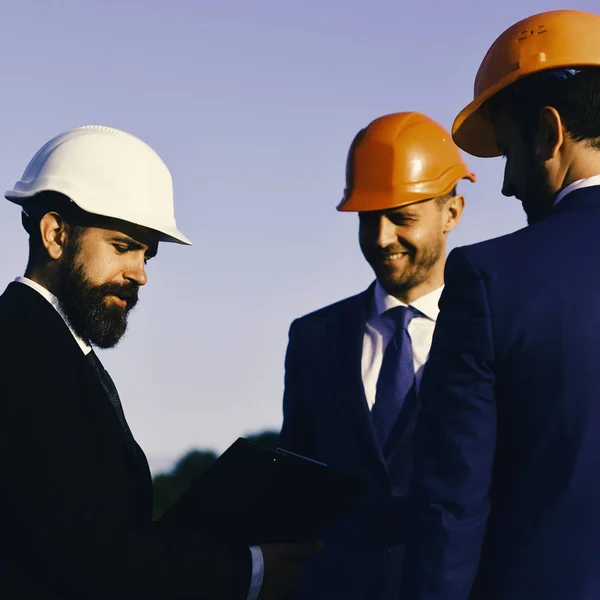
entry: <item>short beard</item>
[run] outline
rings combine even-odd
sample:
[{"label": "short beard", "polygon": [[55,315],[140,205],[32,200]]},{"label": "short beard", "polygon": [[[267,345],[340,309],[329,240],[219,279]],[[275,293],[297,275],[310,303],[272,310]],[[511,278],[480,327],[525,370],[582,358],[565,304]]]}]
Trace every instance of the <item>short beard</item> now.
[{"label": "short beard", "polygon": [[[73,241],[65,250],[64,258],[59,271],[57,295],[64,315],[70,326],[77,335],[89,343],[103,349],[115,347],[126,331],[128,313],[138,302],[138,286],[134,284],[121,285],[113,283],[97,285],[90,282],[85,273],[84,264],[77,264],[78,248],[77,239]],[[106,305],[105,298],[110,295],[115,295],[127,300],[126,308]]]},{"label": "short beard", "polygon": [[402,274],[398,277],[394,277],[384,268],[374,270],[378,280],[387,293],[393,296],[402,296],[428,279],[434,266],[440,259],[444,251],[444,245],[442,241],[439,242],[421,251],[420,256],[412,251],[409,255],[409,264]]}]

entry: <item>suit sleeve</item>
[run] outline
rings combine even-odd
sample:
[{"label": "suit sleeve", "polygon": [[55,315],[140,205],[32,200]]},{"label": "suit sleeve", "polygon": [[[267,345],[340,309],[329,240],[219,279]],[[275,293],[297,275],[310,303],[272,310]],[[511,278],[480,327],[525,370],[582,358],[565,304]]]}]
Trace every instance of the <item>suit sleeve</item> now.
[{"label": "suit sleeve", "polygon": [[280,447],[313,459],[315,454],[313,428],[305,389],[306,381],[306,369],[307,365],[303,347],[300,341],[300,332],[301,326],[298,321],[293,321],[289,331],[289,339],[285,359],[285,368],[283,406],[283,422],[279,443]]},{"label": "suit sleeve", "polygon": [[250,580],[251,559],[248,547],[227,547],[161,529],[140,519],[139,525],[132,524],[131,512],[130,475],[122,458],[122,442],[109,436],[99,437],[88,415],[89,402],[82,398],[76,383],[78,372],[55,350],[53,338],[45,340],[45,345],[27,343],[29,332],[6,331],[3,326],[3,357],[0,366],[2,393],[0,400],[0,503],[4,509],[1,516],[3,533],[0,547],[10,548],[10,561],[22,578],[51,592],[52,597],[124,600],[243,600],[247,598]]},{"label": "suit sleeve", "polygon": [[467,600],[477,571],[489,508],[489,491],[496,444],[496,411],[494,391],[495,381],[491,318],[484,280],[460,248],[450,253],[445,272],[446,284],[440,303],[440,312],[428,362],[424,372],[421,390],[421,411],[415,437],[415,464],[411,494],[411,503],[414,509],[413,530],[407,553],[408,564],[405,570],[405,600]]}]

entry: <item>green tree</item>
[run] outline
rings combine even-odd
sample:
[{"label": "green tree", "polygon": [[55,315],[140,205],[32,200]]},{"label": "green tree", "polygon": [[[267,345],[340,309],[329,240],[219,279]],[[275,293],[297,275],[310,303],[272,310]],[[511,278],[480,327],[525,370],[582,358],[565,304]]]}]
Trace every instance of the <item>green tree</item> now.
[{"label": "green tree", "polygon": [[156,475],[153,481],[154,493],[154,499],[153,518],[157,519],[189,488],[193,481],[201,476],[213,463],[218,456],[212,451],[192,450],[183,456],[175,465],[173,469],[170,473]]}]

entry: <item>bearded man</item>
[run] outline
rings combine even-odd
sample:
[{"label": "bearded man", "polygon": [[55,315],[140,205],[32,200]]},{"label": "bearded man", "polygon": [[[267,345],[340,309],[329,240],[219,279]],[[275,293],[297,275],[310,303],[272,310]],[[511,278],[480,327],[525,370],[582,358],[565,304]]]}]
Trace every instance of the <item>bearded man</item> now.
[{"label": "bearded man", "polygon": [[146,459],[128,427],[115,386],[91,347],[113,348],[126,330],[128,313],[137,303],[139,289],[148,282],[144,264],[157,254],[159,242],[191,243],[175,226],[171,175],[159,156],[142,141],[120,130],[94,126],[77,128],[53,138],[33,157],[22,178],[5,196],[22,207],[22,223],[29,235],[29,258],[24,277],[17,278],[0,297],[0,330],[4,347],[0,370],[0,531],[0,597],[15,600],[137,600],[141,598],[159,600],[276,600],[294,592],[304,561],[317,547],[313,544],[273,544],[249,548],[168,529],[152,521],[152,482]]}]

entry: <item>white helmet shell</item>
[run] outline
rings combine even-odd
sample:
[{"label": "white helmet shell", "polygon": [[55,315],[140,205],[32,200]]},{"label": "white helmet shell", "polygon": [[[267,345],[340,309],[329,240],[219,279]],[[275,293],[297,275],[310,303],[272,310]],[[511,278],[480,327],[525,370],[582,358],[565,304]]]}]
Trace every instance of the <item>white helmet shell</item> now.
[{"label": "white helmet shell", "polygon": [[162,234],[160,240],[190,245],[190,240],[177,229],[174,213],[173,190],[171,174],[162,160],[152,148],[131,134],[105,126],[84,126],[70,130],[55,137],[44,145],[31,160],[20,181],[16,182],[14,189],[6,191],[5,198],[20,205],[39,192],[52,191],[61,193],[68,197],[82,210],[98,215],[119,219],[154,230]]}]

